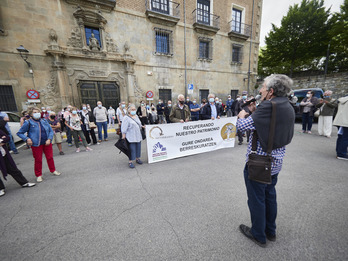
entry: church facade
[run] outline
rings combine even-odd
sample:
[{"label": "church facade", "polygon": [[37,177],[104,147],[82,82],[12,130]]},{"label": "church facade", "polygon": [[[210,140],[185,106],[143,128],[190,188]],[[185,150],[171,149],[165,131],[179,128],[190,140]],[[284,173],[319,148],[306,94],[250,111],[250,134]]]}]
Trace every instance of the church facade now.
[{"label": "church facade", "polygon": [[[29,105],[48,106],[57,111],[69,104],[79,106],[83,103],[89,103],[93,108],[99,99],[106,106],[116,107],[121,100],[138,104],[142,100],[157,102],[159,98],[165,101],[170,99],[175,101],[179,93],[198,99],[206,98],[209,92],[214,93],[225,101],[228,94],[234,96],[244,90],[253,89],[256,79],[262,0],[185,0],[172,1],[168,0],[30,0],[2,0],[0,4],[0,101],[2,110],[19,111],[26,109]],[[37,92],[39,96],[32,95]]]}]

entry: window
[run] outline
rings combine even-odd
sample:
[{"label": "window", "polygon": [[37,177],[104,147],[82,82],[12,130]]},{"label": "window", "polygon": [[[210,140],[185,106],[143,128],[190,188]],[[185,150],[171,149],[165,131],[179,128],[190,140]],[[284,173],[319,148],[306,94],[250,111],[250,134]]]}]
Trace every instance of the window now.
[{"label": "window", "polygon": [[172,55],[173,54],[172,49],[173,44],[172,43],[172,31],[167,30],[163,29],[155,28],[155,34],[156,50],[156,54]]},{"label": "window", "polygon": [[201,103],[202,99],[206,99],[206,100],[208,99],[209,91],[210,90],[204,89],[200,89],[199,91],[200,101]]},{"label": "window", "polygon": [[169,0],[151,0],[151,9],[154,11],[160,12],[162,13],[169,14]]},{"label": "window", "polygon": [[168,100],[172,100],[172,90],[170,89],[159,89],[159,99],[162,100],[165,105],[167,104]]},{"label": "window", "polygon": [[242,63],[242,47],[241,45],[237,45],[233,44],[232,47],[232,63]]},{"label": "window", "polygon": [[197,22],[205,24],[210,25],[210,1],[208,0],[197,0]]},{"label": "window", "polygon": [[231,90],[231,98],[234,100],[236,100],[239,90]]},{"label": "window", "polygon": [[242,11],[234,8],[232,10],[232,28],[231,28],[233,32],[241,33],[241,27]]},{"label": "window", "polygon": [[199,58],[202,59],[206,59],[211,60],[212,58],[212,39],[206,38],[199,38]]},{"label": "window", "polygon": [[4,111],[17,111],[17,108],[14,95],[13,90],[11,85],[0,85],[0,100],[1,110]]},{"label": "window", "polygon": [[95,38],[98,40],[100,48],[101,46],[100,33],[99,28],[85,27],[86,42],[88,46],[89,44],[89,40],[93,32]]}]

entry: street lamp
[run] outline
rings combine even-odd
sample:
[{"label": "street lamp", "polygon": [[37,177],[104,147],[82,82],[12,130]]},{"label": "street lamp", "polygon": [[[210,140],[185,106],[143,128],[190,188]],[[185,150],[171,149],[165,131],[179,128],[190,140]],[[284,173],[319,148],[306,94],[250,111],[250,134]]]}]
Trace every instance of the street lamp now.
[{"label": "street lamp", "polygon": [[31,67],[31,63],[27,61],[28,57],[28,55],[29,51],[25,48],[24,49],[23,45],[20,45],[20,47],[16,48],[18,52],[19,52],[21,57],[27,64],[30,69]]},{"label": "street lamp", "polygon": [[31,63],[27,61],[29,52],[29,50],[28,50],[24,47],[22,46],[24,45],[20,45],[17,49],[16,47],[17,50],[20,54],[21,58],[25,61],[29,68],[29,72],[32,76],[32,78],[34,89],[35,89],[34,73],[32,68],[32,64]]}]

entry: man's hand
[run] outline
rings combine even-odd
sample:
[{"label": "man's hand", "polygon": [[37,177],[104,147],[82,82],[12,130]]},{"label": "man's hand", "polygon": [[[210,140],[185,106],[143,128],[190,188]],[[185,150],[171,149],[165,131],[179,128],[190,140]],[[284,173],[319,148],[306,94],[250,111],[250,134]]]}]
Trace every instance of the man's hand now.
[{"label": "man's hand", "polygon": [[248,107],[248,108],[250,112],[254,112],[256,109],[256,104],[257,103],[253,102],[249,104]]},{"label": "man's hand", "polygon": [[29,137],[27,140],[27,144],[30,146],[34,143],[32,141]]},{"label": "man's hand", "polygon": [[184,120],[180,120],[181,123],[184,123]]},{"label": "man's hand", "polygon": [[217,119],[220,119],[220,116],[217,116]]},{"label": "man's hand", "polygon": [[215,120],[215,118],[213,117],[211,117],[211,120]]},{"label": "man's hand", "polygon": [[46,139],[45,145],[48,146],[51,144],[51,140],[49,138],[47,141]]},{"label": "man's hand", "polygon": [[189,122],[189,119],[186,119],[185,122]]},{"label": "man's hand", "polygon": [[238,117],[239,118],[243,119],[250,114],[248,113],[244,110],[243,110],[239,112]]}]

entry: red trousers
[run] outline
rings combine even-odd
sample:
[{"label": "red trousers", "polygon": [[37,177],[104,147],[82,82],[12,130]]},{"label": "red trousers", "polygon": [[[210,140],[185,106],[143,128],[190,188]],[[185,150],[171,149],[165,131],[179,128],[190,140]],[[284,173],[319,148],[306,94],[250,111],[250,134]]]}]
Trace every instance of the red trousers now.
[{"label": "red trousers", "polygon": [[34,166],[35,176],[37,177],[42,176],[42,155],[44,152],[47,162],[50,172],[54,172],[56,170],[55,167],[54,163],[53,154],[52,144],[51,144],[47,146],[45,145],[41,145],[37,147],[31,147],[32,149],[33,156],[35,160]]}]

